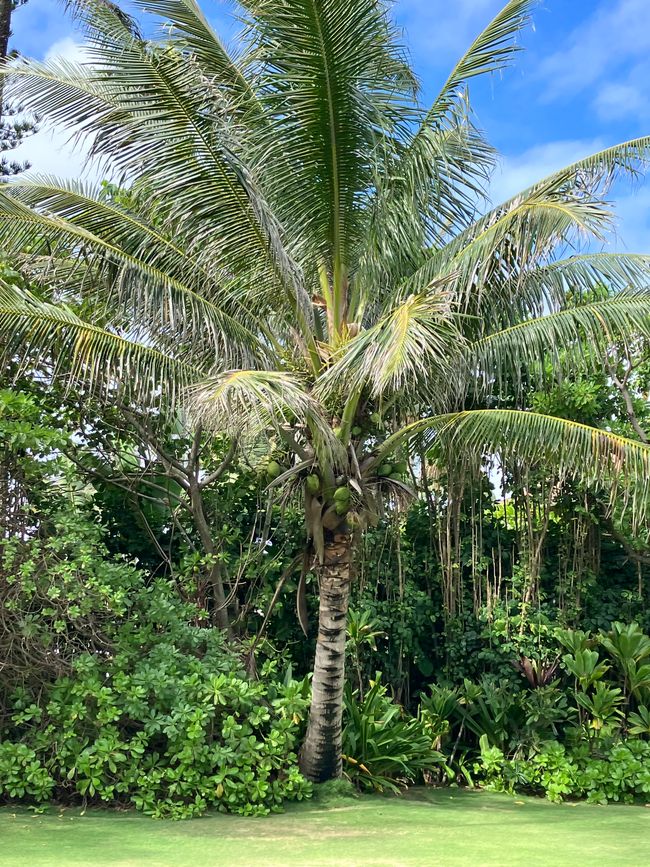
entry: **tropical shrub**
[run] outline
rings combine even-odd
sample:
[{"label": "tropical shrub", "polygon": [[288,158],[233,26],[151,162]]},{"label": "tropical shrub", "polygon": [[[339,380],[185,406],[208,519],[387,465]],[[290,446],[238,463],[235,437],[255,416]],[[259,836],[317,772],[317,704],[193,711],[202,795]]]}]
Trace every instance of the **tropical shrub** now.
[{"label": "tropical shrub", "polygon": [[38,803],[50,799],[56,782],[41,762],[34,751],[24,744],[20,743],[2,742],[0,746],[0,794],[12,799],[28,797]]},{"label": "tropical shrub", "polygon": [[557,802],[570,798],[585,798],[591,803],[605,804],[609,802],[633,803],[636,799],[646,801],[650,792],[650,742],[631,738],[624,742],[613,742],[595,754],[584,746],[569,751],[561,743],[549,742],[540,751],[525,757],[508,759],[500,749],[489,745],[487,738],[482,736],[480,758],[474,768],[477,780],[488,788],[500,791],[514,791],[544,794],[549,800]]},{"label": "tropical shrub", "polygon": [[381,678],[378,674],[363,699],[359,701],[348,684],[344,695],[345,711],[343,738],[343,756],[345,773],[361,790],[398,792],[408,785],[424,779],[439,768],[444,759],[434,745],[434,741],[423,720],[406,714],[403,709],[389,697],[387,689],[381,682]]},{"label": "tropical shrub", "polygon": [[478,783],[502,791],[523,791],[546,795],[549,799],[584,798],[596,803],[612,801],[630,802],[646,796],[650,779],[650,712],[647,705],[650,695],[646,681],[650,646],[647,636],[637,623],[614,622],[608,631],[595,634],[580,630],[556,629],[554,649],[546,635],[547,647],[556,655],[534,660],[524,656],[512,661],[522,676],[518,685],[486,675],[474,683],[466,678],[461,686],[451,688],[434,685],[421,698],[419,715],[429,721],[452,777]]},{"label": "tropical shrub", "polygon": [[109,556],[103,537],[103,528],[90,509],[74,508],[59,501],[50,509],[30,514],[41,530],[29,537],[14,536],[5,540],[0,548],[0,559],[2,622],[0,648],[4,662],[0,686],[0,695],[14,684],[28,681],[37,685],[67,671],[76,655],[85,651],[106,651],[117,626],[128,616],[131,607],[144,585],[145,575],[122,558]]},{"label": "tropical shrub", "polygon": [[6,799],[25,799],[37,803],[49,799],[132,804],[149,815],[179,818],[199,815],[209,807],[244,814],[260,814],[280,809],[284,801],[308,797],[311,788],[298,771],[295,749],[308,703],[308,683],[274,677],[274,662],[262,663],[259,681],[250,681],[237,654],[226,647],[221,632],[187,625],[186,612],[164,581],[143,590],[128,622],[118,632],[113,654],[82,654],[75,659],[70,673],[59,678],[41,694],[27,688],[14,691],[10,716],[2,733],[0,794]]}]

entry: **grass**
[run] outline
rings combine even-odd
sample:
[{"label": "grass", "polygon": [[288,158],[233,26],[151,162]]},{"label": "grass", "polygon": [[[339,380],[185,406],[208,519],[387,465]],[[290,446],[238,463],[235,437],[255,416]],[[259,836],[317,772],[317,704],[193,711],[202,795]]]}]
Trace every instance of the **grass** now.
[{"label": "grass", "polygon": [[444,790],[414,790],[405,798],[364,797],[357,801],[338,801],[339,806],[325,806],[314,803],[294,806],[282,814],[252,819],[217,814],[183,822],[155,821],[136,813],[67,809],[36,815],[25,809],[0,809],[0,862],[8,867],[236,867],[324,867],[329,864],[338,867],[457,867],[503,867],[547,865],[551,867],[650,865],[650,808],[614,806],[554,805],[538,799],[448,789]]}]

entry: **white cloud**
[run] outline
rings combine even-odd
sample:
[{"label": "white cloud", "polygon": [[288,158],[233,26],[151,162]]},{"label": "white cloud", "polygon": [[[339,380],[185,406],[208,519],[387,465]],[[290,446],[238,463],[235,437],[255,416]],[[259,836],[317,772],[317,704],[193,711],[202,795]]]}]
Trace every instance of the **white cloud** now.
[{"label": "white cloud", "polygon": [[630,83],[612,82],[603,86],[594,100],[594,105],[600,117],[605,120],[617,120],[631,115],[636,116],[646,114],[648,109],[647,99],[643,93],[641,88]]},{"label": "white cloud", "polygon": [[491,188],[492,201],[498,202],[509,198],[540,180],[566,166],[592,153],[596,152],[604,146],[600,139],[566,140],[555,141],[536,146],[520,154],[504,157],[494,176]]},{"label": "white cloud", "polygon": [[48,61],[54,59],[64,59],[70,62],[83,62],[86,58],[84,46],[78,43],[71,37],[66,37],[52,44],[46,53],[45,60]]},{"label": "white cloud", "polygon": [[[491,196],[494,203],[506,200],[557,170],[607,146],[603,140],[597,138],[588,140],[570,140],[550,142],[530,149],[518,155],[505,157],[495,175],[491,187]],[[608,240],[607,249],[611,251],[650,253],[650,186],[632,186],[622,179],[610,193],[615,209],[615,232]]]},{"label": "white cloud", "polygon": [[642,124],[647,124],[650,119],[650,63],[639,63],[631,68],[625,77],[617,81],[604,81],[594,99],[594,106],[601,119],[609,121],[614,121],[626,118],[635,120]]},{"label": "white cloud", "polygon": [[[31,164],[31,171],[40,174],[51,174],[64,178],[82,177],[88,180],[95,180],[106,176],[105,172],[99,173],[94,165],[86,165],[88,147],[82,142],[70,142],[70,131],[54,128],[44,118],[37,133],[27,138],[9,157],[20,162],[26,161]],[[83,46],[68,37],[53,44],[46,54],[45,60],[62,59],[71,62],[82,62],[84,58]]]},{"label": "white cloud", "polygon": [[[607,0],[595,5],[595,12],[568,35],[557,51],[542,61],[538,72],[547,84],[547,98],[554,99],[565,97],[574,98],[576,94],[588,88],[596,87],[606,79],[611,82],[612,77],[631,63],[646,58],[650,48],[650,3],[646,0]],[[603,106],[611,104],[615,94],[603,95]],[[630,96],[629,92],[618,96]]]},{"label": "white cloud", "polygon": [[417,56],[418,64],[445,65],[456,60],[494,16],[504,5],[503,0],[458,0],[446,3],[440,0],[398,0],[395,11],[397,20],[405,27],[407,43],[413,54]]}]

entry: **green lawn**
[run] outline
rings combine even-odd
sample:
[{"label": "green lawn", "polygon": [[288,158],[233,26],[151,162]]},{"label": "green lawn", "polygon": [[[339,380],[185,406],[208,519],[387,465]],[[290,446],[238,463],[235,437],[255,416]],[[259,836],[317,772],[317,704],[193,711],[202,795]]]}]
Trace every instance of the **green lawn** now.
[{"label": "green lawn", "polygon": [[537,799],[453,790],[414,791],[406,798],[367,798],[327,808],[313,804],[295,806],[283,814],[257,819],[217,815],[182,822],[154,821],[138,814],[103,811],[55,810],[43,815],[7,808],[0,810],[0,864],[10,867],[203,867],[275,867],[335,865],[339,867],[397,867],[404,864],[410,867],[508,865],[548,865],[552,867],[613,867],[650,865],[650,809],[639,807],[600,807],[583,804],[555,806]]}]

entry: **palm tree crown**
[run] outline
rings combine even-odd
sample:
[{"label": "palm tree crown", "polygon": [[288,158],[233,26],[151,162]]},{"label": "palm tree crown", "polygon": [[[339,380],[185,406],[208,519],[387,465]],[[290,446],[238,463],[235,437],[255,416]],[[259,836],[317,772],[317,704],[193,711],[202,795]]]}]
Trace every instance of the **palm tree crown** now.
[{"label": "palm tree crown", "polygon": [[[6,70],[8,96],[90,142],[91,154],[123,177],[123,191],[36,176],[19,179],[0,191],[0,242],[28,279],[31,289],[0,286],[0,327],[8,353],[45,353],[59,372],[134,404],[187,405],[205,425],[229,431],[241,441],[274,433],[287,460],[272,467],[273,483],[300,492],[319,571],[321,607],[312,717],[303,758],[304,771],[317,780],[338,773],[342,663],[352,538],[380,513],[384,499],[409,493],[398,464],[411,443],[484,453],[505,447],[635,491],[637,508],[643,508],[650,456],[646,446],[564,420],[494,405],[503,385],[577,364],[588,344],[596,355],[618,340],[650,332],[649,256],[572,252],[578,241],[603,239],[613,217],[605,195],[614,176],[642,170],[650,154],[650,136],[584,158],[487,212],[481,204],[495,158],[469,112],[467,82],[505,66],[515,49],[514,38],[527,21],[533,0],[510,0],[459,61],[430,108],[420,106],[417,81],[382,0],[243,0],[242,55],[230,56],[193,0],[134,0],[162,26],[158,40],[145,39],[136,20],[106,0],[79,0],[73,8],[87,39],[85,62],[12,60]],[[604,283],[611,291],[605,300],[570,305],[565,301]]]}]

